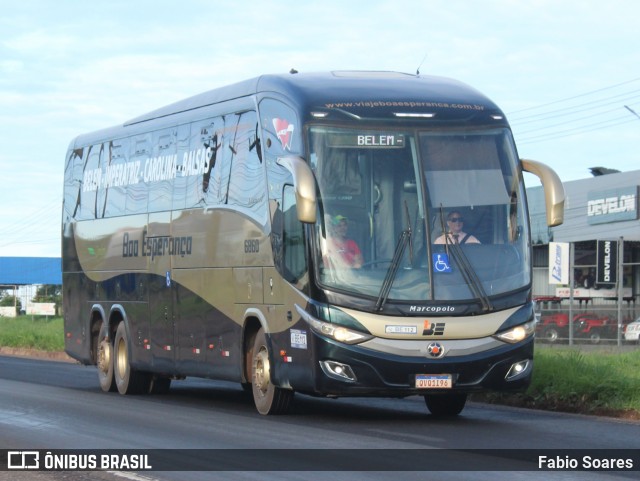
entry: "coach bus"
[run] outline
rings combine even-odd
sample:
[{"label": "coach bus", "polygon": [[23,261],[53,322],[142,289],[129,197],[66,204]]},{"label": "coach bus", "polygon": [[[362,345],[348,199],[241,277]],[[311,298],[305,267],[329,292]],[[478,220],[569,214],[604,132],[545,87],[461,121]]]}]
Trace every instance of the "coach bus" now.
[{"label": "coach bus", "polygon": [[564,190],[555,172],[540,162],[519,159],[505,114],[486,97],[464,84],[445,78],[388,72],[335,72],[306,74],[294,72],[283,75],[266,75],[191,97],[111,128],[75,137],[66,155],[62,228],[65,352],[85,365],[96,365],[101,389],[125,394],[166,392],[172,381],[191,376],[239,382],[252,396],[260,414],[286,413],[295,392],[322,397],[366,396],[389,397],[423,396],[433,416],[459,415],[470,393],[487,390],[507,391],[525,389],[532,375],[534,322],[530,233],[522,171],[538,175],[545,190],[549,226],[563,222]]}]

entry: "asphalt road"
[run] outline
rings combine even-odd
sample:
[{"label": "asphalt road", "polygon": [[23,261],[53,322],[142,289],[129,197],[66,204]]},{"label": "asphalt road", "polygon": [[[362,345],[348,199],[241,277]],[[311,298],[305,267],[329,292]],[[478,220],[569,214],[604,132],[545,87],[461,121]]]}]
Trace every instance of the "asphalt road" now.
[{"label": "asphalt road", "polygon": [[[509,450],[541,450],[549,456],[567,449],[591,450],[612,456],[621,449],[640,453],[640,423],[636,422],[469,403],[460,417],[453,419],[436,419],[429,415],[422,398],[390,399],[319,399],[298,395],[291,415],[266,417],[256,412],[251,399],[237,384],[191,379],[173,382],[170,393],[163,395],[124,396],[115,393],[103,393],[99,387],[95,368],[75,364],[0,356],[0,449],[19,450],[103,450],[167,450],[150,452],[158,462],[176,461],[182,469],[204,469],[208,471],[82,472],[0,472],[0,480],[25,480],[48,481],[54,479],[77,481],[92,479],[198,479],[298,479],[306,481],[317,479],[347,480],[366,479],[392,480],[418,479],[638,479],[639,471],[593,472],[567,471],[548,472],[524,471],[532,466],[511,458]],[[346,456],[346,470],[339,473],[314,471],[319,467],[342,466]],[[224,467],[237,461],[243,466],[232,471],[217,471],[215,462]],[[387,470],[366,471],[371,466],[376,467],[390,465]],[[427,467],[425,463],[437,466],[437,475]],[[459,453],[468,450],[502,450]],[[194,462],[178,460],[181,455]],[[506,467],[513,471],[495,473]]]}]

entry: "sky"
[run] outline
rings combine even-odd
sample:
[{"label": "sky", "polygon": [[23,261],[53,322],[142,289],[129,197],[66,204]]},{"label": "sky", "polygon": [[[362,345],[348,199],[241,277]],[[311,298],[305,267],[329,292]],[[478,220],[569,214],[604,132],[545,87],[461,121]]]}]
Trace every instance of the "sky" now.
[{"label": "sky", "polygon": [[0,256],[60,256],[60,231],[64,161],[69,142],[79,134],[111,126],[173,102],[223,85],[269,73],[339,70],[390,70],[457,78],[481,91],[501,107],[511,124],[521,158],[535,159],[553,167],[564,182],[591,177],[589,167],[602,166],[623,171],[640,170],[640,3],[636,0],[416,0],[317,1],[117,0],[72,1],[24,0],[3,3],[0,27]]}]

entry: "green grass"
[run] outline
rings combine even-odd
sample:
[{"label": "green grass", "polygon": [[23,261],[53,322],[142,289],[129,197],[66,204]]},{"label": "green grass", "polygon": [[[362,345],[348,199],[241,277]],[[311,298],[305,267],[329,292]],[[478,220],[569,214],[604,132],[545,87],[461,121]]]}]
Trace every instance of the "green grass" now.
[{"label": "green grass", "polygon": [[578,412],[605,412],[609,410],[632,410],[640,412],[640,350],[626,352],[604,351],[583,351],[571,349],[554,350],[544,349],[537,349],[534,359],[534,373],[531,385],[526,394],[537,407],[554,408],[565,411],[574,409]]},{"label": "green grass", "polygon": [[64,336],[63,319],[59,317],[55,318],[21,316],[16,318],[0,317],[0,346],[6,347],[27,348],[48,351],[64,351]]},{"label": "green grass", "polygon": [[600,350],[584,351],[569,348],[557,349],[536,348],[534,359],[534,371],[531,384],[526,392],[513,394],[497,393],[474,395],[474,399],[486,402],[557,411],[618,416],[640,419],[640,350],[621,352]]}]

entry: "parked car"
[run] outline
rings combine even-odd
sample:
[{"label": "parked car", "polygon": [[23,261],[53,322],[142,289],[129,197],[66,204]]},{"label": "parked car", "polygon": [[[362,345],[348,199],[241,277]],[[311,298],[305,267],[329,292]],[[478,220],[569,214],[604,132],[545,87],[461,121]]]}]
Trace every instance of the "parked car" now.
[{"label": "parked car", "polygon": [[[587,339],[595,344],[604,339],[615,339],[617,326],[615,321],[606,316],[599,316],[594,313],[580,313],[573,316],[573,337],[576,339]],[[569,338],[569,318],[568,314],[562,312],[542,316],[541,320],[537,325],[538,335],[544,340],[548,342],[553,343]]]},{"label": "parked car", "polygon": [[626,341],[640,343],[640,317],[633,322],[632,322],[627,325],[624,333],[624,337]]}]

